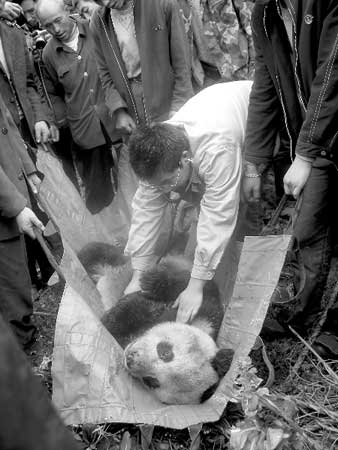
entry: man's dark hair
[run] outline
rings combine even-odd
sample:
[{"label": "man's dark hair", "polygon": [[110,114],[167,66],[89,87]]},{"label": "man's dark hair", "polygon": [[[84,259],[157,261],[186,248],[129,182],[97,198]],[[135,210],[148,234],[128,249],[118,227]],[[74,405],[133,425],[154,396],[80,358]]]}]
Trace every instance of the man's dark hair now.
[{"label": "man's dark hair", "polygon": [[140,179],[147,180],[156,174],[159,170],[167,172],[173,172],[177,167],[184,151],[189,151],[190,147],[188,138],[183,128],[164,123],[147,126],[143,126],[136,129],[132,134],[129,143],[129,153],[131,165],[135,173]]}]

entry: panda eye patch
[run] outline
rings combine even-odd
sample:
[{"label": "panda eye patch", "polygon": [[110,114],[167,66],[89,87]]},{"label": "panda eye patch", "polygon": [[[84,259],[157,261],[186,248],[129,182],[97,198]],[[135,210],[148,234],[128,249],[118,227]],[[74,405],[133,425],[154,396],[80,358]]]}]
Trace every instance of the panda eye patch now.
[{"label": "panda eye patch", "polygon": [[163,341],[162,341],[157,344],[157,351],[159,358],[165,362],[170,362],[174,359],[174,355],[173,351],[172,346],[170,343]]},{"label": "panda eye patch", "polygon": [[158,379],[153,377],[147,376],[149,377],[143,377],[142,380],[143,382],[148,388],[153,389],[159,388],[160,386]]}]

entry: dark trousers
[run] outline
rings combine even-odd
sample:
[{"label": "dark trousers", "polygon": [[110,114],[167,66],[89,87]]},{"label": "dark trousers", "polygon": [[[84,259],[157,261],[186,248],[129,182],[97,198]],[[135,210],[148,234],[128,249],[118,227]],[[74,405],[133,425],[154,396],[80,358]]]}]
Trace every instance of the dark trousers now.
[{"label": "dark trousers", "polygon": [[106,144],[98,147],[86,150],[74,146],[74,153],[76,169],[83,185],[84,191],[85,202],[88,210],[93,214],[99,213],[104,208],[110,205],[114,197],[114,188],[113,175],[112,171],[114,163],[111,150],[110,145]]},{"label": "dark trousers", "polygon": [[[29,272],[32,284],[38,289],[42,288],[48,281],[54,270],[50,264],[40,244],[37,240],[34,240],[27,235],[25,235],[25,242],[27,255],[28,265]],[[30,198],[31,208],[43,224],[46,225],[49,219],[46,213],[41,210],[34,196],[30,190]],[[38,275],[37,266],[39,267],[40,273],[40,279]]]},{"label": "dark trousers", "polygon": [[[27,235],[25,235],[25,242],[27,251],[28,265],[29,272],[32,284],[36,286],[37,289],[43,288],[47,283],[54,271],[47,258],[44,251],[38,241],[31,238]],[[39,278],[37,269],[37,265],[39,266],[40,276]]]},{"label": "dark trousers", "polygon": [[291,164],[290,153],[289,149],[280,145],[278,152],[274,157],[272,162],[273,166],[275,182],[275,187],[276,199],[277,203],[280,201],[284,194],[284,183],[283,179]]},{"label": "dark trousers", "polygon": [[71,133],[69,128],[60,128],[59,130],[60,136],[59,141],[52,144],[52,148],[56,155],[60,159],[64,171],[67,176],[71,181],[78,190],[77,180],[74,168],[74,163],[72,155],[72,151],[73,141]]},{"label": "dark trousers", "polygon": [[31,297],[31,282],[28,270],[25,246],[23,236],[19,236],[5,241],[0,241],[0,312],[4,319],[10,324],[20,343],[24,346],[31,340],[36,330],[35,326],[31,323],[31,316],[33,312],[33,307]]},{"label": "dark trousers", "polygon": [[24,354],[20,348],[9,328],[0,315],[0,415],[1,419],[0,430],[0,450],[80,450],[78,446],[58,416],[47,396],[47,394],[40,381],[33,373]]},{"label": "dark trousers", "polygon": [[101,125],[102,131],[107,143],[104,145],[89,149],[84,149],[79,146],[73,141],[71,133],[69,129],[60,129],[60,142],[53,144],[53,149],[61,161],[65,172],[83,198],[89,211],[93,214],[99,213],[102,209],[110,204],[114,198],[115,190],[113,175],[114,163],[111,148],[112,144],[102,124]]},{"label": "dark trousers", "polygon": [[337,229],[337,214],[338,172],[336,166],[329,160],[322,158],[318,158],[314,161],[310,176],[303,191],[300,211],[295,225],[294,234],[299,244],[301,257],[305,270],[305,286],[300,297],[300,303],[290,323],[297,328],[307,331],[313,324],[316,319],[321,307],[321,300],[329,271],[333,246],[333,234]]},{"label": "dark trousers", "polygon": [[240,202],[237,223],[235,231],[235,236],[237,241],[243,241],[246,236],[257,236],[261,233],[263,226],[263,212],[262,207],[260,202],[254,202],[250,203],[246,202]]}]

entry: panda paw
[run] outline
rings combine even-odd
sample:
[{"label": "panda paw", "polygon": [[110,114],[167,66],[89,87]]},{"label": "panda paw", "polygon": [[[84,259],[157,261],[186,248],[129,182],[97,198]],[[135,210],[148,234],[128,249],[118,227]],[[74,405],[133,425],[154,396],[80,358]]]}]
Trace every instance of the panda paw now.
[{"label": "panda paw", "polygon": [[225,374],[229,371],[233,359],[234,353],[235,352],[231,349],[220,349],[216,354],[212,362],[211,363],[215,371],[216,371],[220,378],[223,378]]}]

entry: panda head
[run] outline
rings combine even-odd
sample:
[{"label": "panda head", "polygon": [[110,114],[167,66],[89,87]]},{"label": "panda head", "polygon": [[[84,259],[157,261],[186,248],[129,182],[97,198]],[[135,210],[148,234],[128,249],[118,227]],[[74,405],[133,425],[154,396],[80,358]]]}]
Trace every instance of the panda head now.
[{"label": "panda head", "polygon": [[155,326],[126,347],[125,352],[125,366],[129,373],[140,380],[146,388],[150,389],[155,397],[162,402],[168,404],[197,404],[206,399],[205,394],[217,385],[220,379],[229,368],[232,358],[232,352],[226,363],[222,363],[221,371],[217,362],[219,353],[216,343],[208,334],[194,326],[173,322],[166,322]]}]

